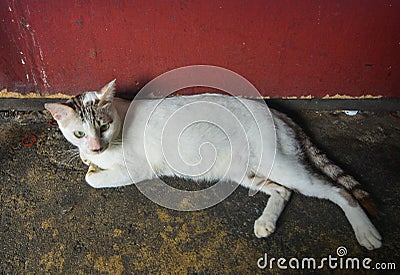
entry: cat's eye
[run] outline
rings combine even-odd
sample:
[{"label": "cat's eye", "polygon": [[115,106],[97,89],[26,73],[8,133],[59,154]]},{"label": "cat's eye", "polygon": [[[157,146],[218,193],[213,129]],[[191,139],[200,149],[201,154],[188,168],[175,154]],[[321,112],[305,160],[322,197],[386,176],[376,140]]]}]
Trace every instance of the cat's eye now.
[{"label": "cat's eye", "polygon": [[105,123],[107,124],[103,124],[100,128],[100,131],[103,132],[104,132],[108,130],[110,126],[110,123]]},{"label": "cat's eye", "polygon": [[85,133],[81,131],[75,131],[74,133],[75,137],[79,138],[83,138],[85,135]]}]

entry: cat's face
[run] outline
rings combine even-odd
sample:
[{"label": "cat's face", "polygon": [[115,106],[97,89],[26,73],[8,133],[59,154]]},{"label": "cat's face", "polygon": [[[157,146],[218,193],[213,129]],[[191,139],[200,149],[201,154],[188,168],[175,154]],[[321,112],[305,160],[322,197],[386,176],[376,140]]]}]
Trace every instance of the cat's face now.
[{"label": "cat's face", "polygon": [[86,154],[99,154],[106,150],[114,139],[117,138],[121,130],[121,121],[116,110],[113,105],[113,101],[115,84],[115,80],[105,86],[98,92],[86,92],[70,99],[65,103],[50,103],[45,105],[45,109],[49,110],[58,123],[60,129],[66,139]]}]

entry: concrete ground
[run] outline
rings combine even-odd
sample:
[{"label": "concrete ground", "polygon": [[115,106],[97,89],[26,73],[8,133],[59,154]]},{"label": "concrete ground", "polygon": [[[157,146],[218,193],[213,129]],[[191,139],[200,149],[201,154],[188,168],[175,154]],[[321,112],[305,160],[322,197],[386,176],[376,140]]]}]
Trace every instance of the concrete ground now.
[{"label": "concrete ground", "polygon": [[[0,113],[0,155],[1,161],[0,178],[0,269],[3,274],[39,274],[43,273],[90,274],[169,273],[173,272],[198,273],[264,273],[268,271],[281,274],[275,260],[272,271],[269,267],[263,270],[257,266],[257,261],[267,253],[268,259],[284,257],[287,265],[292,257],[299,259],[314,257],[318,264],[325,256],[338,257],[337,248],[343,245],[347,250],[347,255],[341,258],[373,259],[369,265],[373,268],[376,263],[395,263],[398,270],[400,262],[400,121],[386,112],[379,113],[365,112],[350,117],[342,113],[306,111],[298,112],[295,117],[322,149],[363,183],[380,205],[381,217],[372,221],[383,235],[383,248],[370,252],[358,245],[351,228],[340,209],[329,202],[294,194],[279,221],[276,232],[267,239],[257,239],[253,233],[253,223],[261,213],[267,201],[267,197],[261,194],[249,198],[247,190],[240,187],[226,200],[212,208],[196,212],[181,212],[169,210],[158,206],[141,194],[135,186],[112,189],[93,189],[85,183],[84,178],[86,168],[74,154],[73,147],[67,143],[56,127],[49,125],[50,114],[39,111],[21,113],[9,111]],[[23,146],[20,141],[30,133],[36,134],[37,142],[30,146]],[[195,183],[172,179],[166,179],[181,186],[197,187]],[[342,268],[331,269],[325,261],[324,270],[348,272]]]}]

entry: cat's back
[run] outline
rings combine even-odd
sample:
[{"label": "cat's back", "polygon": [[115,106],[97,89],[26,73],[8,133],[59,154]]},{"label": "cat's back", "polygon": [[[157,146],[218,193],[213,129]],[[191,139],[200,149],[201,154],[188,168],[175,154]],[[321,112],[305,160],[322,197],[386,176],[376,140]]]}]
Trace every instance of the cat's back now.
[{"label": "cat's back", "polygon": [[252,127],[270,125],[272,122],[272,117],[265,102],[239,97],[217,94],[199,94],[201,95],[180,96],[158,99],[139,99],[132,102],[128,112],[128,119],[131,124],[133,123],[138,127],[150,126],[163,127],[173,119],[174,123],[180,125],[192,122],[199,122],[222,123],[227,127],[233,125],[241,127],[248,130]]},{"label": "cat's back", "polygon": [[139,100],[131,105],[124,127],[125,137],[133,141],[130,152],[134,152],[138,155],[146,155],[150,164],[169,176],[175,172],[169,172],[168,167],[178,167],[178,171],[186,171],[184,167],[189,167],[191,173],[197,174],[208,169],[210,164],[215,162],[208,176],[220,177],[224,167],[229,167],[232,160],[246,168],[247,157],[251,155],[250,163],[254,160],[265,159],[265,164],[270,162],[267,156],[271,156],[275,145],[275,139],[274,128],[271,116],[266,105],[254,100],[231,96],[211,94],[201,94],[203,95],[173,97],[157,100]]}]

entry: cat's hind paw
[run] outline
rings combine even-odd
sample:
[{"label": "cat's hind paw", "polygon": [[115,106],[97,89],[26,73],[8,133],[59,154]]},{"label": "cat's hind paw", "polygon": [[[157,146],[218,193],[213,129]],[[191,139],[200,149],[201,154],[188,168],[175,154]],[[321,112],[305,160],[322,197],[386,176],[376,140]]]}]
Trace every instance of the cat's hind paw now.
[{"label": "cat's hind paw", "polygon": [[254,232],[257,238],[263,238],[267,237],[273,233],[275,232],[275,228],[276,228],[274,223],[266,219],[264,219],[260,217],[260,218],[255,221],[254,226]]},{"label": "cat's hind paw", "polygon": [[359,244],[363,246],[369,250],[371,250],[379,248],[382,246],[382,240],[381,236],[374,226],[371,224],[366,226],[362,226],[355,228],[355,234]]}]

